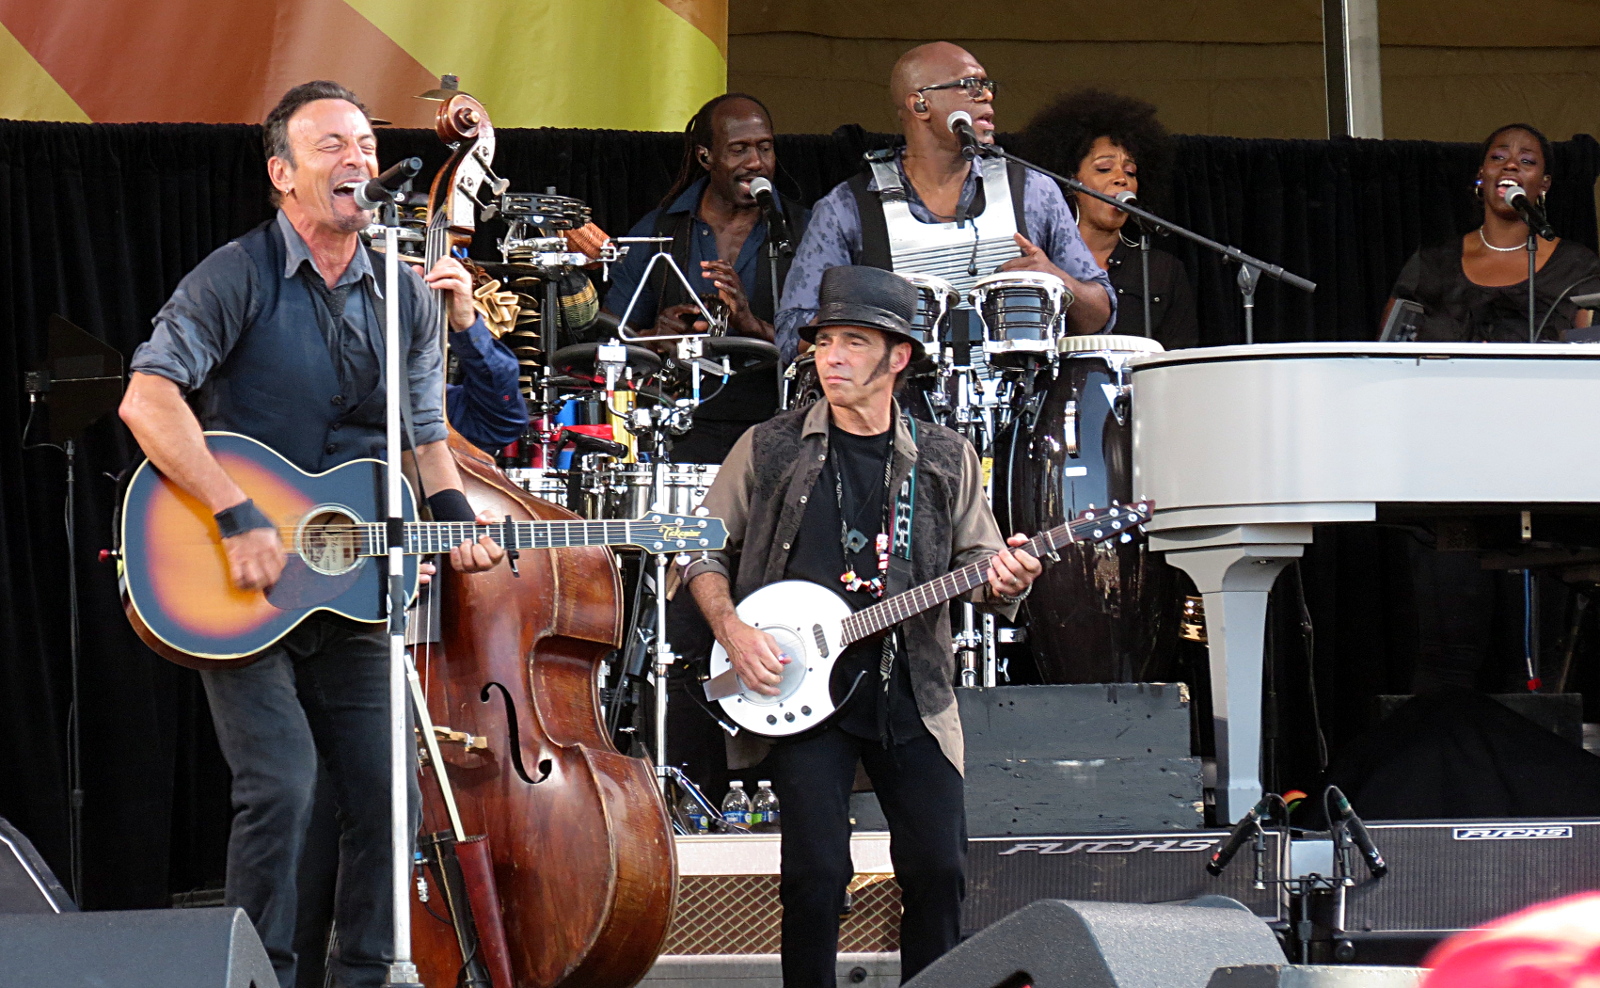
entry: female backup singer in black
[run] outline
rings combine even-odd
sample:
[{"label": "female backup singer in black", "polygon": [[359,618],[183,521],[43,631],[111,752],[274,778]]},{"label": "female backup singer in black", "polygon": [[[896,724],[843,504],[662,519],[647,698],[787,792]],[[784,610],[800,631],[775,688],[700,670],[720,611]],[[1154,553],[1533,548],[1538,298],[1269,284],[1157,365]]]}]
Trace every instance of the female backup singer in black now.
[{"label": "female backup singer in black", "polygon": [[[1114,196],[1125,191],[1139,193],[1141,206],[1160,189],[1171,157],[1169,136],[1156,118],[1156,107],[1143,101],[1092,88],[1068,94],[1035,117],[1022,136],[1026,154],[1048,169],[1074,177],[1090,188]],[[1151,336],[1169,350],[1200,345],[1194,295],[1181,261],[1166,251],[1150,249],[1150,326],[1145,326],[1144,305],[1145,286],[1136,227],[1128,225],[1129,214],[1099,201],[1064,190],[1078,217],[1080,233],[1099,264],[1106,270],[1117,295],[1116,333]]]},{"label": "female backup singer in black", "polygon": [[[1395,285],[1389,305],[1397,298],[1417,302],[1426,309],[1416,339],[1427,341],[1480,342],[1529,342],[1527,228],[1516,209],[1506,203],[1499,189],[1514,183],[1540,202],[1551,185],[1549,141],[1537,129],[1525,124],[1510,124],[1495,131],[1486,140],[1472,193],[1482,202],[1482,225],[1461,237],[1417,251],[1405,265]],[[1539,340],[1560,339],[1562,331],[1590,326],[1591,313],[1570,303],[1570,295],[1600,291],[1600,258],[1579,243],[1557,238],[1554,242],[1539,238],[1535,274],[1535,317]]]}]

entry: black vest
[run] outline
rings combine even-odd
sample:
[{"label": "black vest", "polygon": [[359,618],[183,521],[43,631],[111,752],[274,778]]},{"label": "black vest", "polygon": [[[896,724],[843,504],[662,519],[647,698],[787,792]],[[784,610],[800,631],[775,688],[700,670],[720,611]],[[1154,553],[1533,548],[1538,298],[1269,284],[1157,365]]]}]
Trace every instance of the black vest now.
[{"label": "black vest", "polygon": [[[254,263],[257,288],[244,328],[231,350],[190,400],[203,429],[237,432],[265,443],[305,471],[316,473],[360,457],[383,458],[385,443],[385,389],[382,382],[367,395],[341,395],[337,371],[317,321],[319,316],[303,273],[285,280],[286,247],[275,218],[237,240]],[[412,332],[421,299],[413,277],[401,275],[401,353],[410,353]],[[367,249],[374,271],[381,271],[382,255]],[[380,314],[383,300],[372,298]],[[372,291],[364,282],[357,290]]]}]

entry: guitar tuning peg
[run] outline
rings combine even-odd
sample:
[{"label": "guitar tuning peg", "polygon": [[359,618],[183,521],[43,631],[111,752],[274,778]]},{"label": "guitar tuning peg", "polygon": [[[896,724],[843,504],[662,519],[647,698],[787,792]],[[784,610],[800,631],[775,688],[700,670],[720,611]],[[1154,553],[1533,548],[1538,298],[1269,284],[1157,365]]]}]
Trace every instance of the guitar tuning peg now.
[{"label": "guitar tuning peg", "polygon": [[480,222],[487,222],[494,218],[498,213],[497,205],[490,204],[483,207],[480,212]]},{"label": "guitar tuning peg", "polygon": [[1125,544],[1132,541],[1132,534],[1129,532],[1124,532],[1120,537],[1119,541]]},{"label": "guitar tuning peg", "polygon": [[510,183],[510,178],[496,177],[491,184],[491,190],[494,195],[499,196],[504,194],[509,187]]}]

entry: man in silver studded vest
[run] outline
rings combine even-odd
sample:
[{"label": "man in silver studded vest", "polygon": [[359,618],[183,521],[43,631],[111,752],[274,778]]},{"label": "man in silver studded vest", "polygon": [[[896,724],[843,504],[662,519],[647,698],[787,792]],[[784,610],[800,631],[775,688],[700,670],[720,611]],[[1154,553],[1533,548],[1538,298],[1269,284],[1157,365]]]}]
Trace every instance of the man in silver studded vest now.
[{"label": "man in silver studded vest", "polygon": [[838,186],[816,204],[786,280],[775,325],[777,343],[786,361],[795,359],[801,344],[799,329],[815,315],[823,271],[837,265],[858,264],[940,277],[964,293],[978,278],[1000,271],[1044,271],[1060,277],[1076,299],[1066,314],[1072,336],[1109,331],[1115,318],[1114,295],[1108,278],[1087,249],[1058,186],[1047,178],[991,158],[968,163],[947,123],[952,111],[967,110],[981,141],[993,143],[995,83],[971,54],[953,44],[938,42],[913,48],[896,63],[889,85],[906,142],[902,149],[868,154],[869,169]]}]

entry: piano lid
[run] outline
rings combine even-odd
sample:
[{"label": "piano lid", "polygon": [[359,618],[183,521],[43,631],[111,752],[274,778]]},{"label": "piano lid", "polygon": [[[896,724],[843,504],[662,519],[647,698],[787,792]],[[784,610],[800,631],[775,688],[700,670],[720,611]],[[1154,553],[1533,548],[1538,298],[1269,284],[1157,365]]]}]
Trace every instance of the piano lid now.
[{"label": "piano lid", "polygon": [[1301,343],[1184,350],[1132,357],[1133,494],[1156,501],[1158,513],[1149,530],[1277,522],[1305,523],[1372,520],[1379,504],[1566,505],[1600,503],[1600,345]]}]

